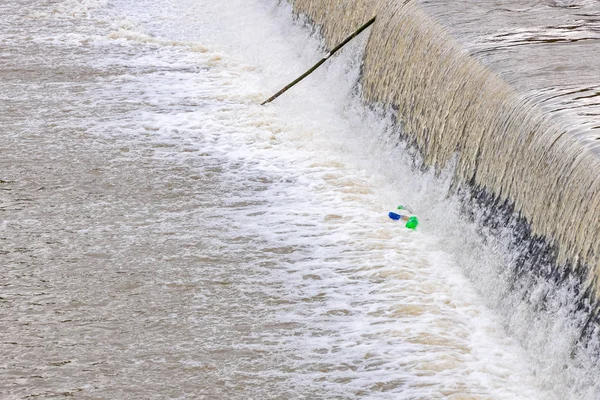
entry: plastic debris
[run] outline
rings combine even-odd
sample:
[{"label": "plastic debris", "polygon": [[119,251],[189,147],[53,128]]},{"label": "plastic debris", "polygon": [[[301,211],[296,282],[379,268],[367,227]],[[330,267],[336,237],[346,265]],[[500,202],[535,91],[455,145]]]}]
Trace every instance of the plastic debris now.
[{"label": "plastic debris", "polygon": [[408,220],[405,226],[406,226],[406,228],[415,230],[418,224],[418,220],[416,216],[410,216]]},{"label": "plastic debris", "polygon": [[397,208],[397,210],[405,210],[409,212],[410,214],[414,214],[414,213],[409,206],[399,205]]},{"label": "plastic debris", "polygon": [[[397,212],[389,212],[388,215],[390,219],[395,220],[406,222],[405,227],[409,229],[415,230],[419,222],[417,216],[411,215],[401,214]],[[409,207],[400,205],[397,208],[398,211],[403,210],[407,211],[408,213],[413,214]]]}]

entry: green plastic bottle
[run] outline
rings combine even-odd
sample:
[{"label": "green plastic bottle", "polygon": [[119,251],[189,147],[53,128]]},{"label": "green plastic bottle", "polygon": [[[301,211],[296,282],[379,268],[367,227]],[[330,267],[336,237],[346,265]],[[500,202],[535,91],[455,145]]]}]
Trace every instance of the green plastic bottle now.
[{"label": "green plastic bottle", "polygon": [[413,212],[410,208],[410,207],[402,205],[399,205],[397,208],[397,210],[405,210],[412,214],[413,214]]},{"label": "green plastic bottle", "polygon": [[405,226],[406,228],[415,230],[418,224],[418,220],[416,216],[411,216],[408,220]]}]

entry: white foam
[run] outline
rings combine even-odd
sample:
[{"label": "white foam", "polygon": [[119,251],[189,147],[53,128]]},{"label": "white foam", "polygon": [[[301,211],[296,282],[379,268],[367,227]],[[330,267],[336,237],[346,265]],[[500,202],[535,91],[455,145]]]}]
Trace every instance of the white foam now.
[{"label": "white foam", "polygon": [[[137,52],[136,57],[116,57],[98,61],[103,67],[123,66],[129,73],[107,78],[107,97],[140,102],[140,110],[128,122],[113,121],[91,129],[96,135],[111,135],[160,144],[154,157],[182,164],[198,153],[173,151],[184,148],[197,150],[219,161],[226,176],[264,189],[224,209],[222,218],[230,218],[265,242],[264,251],[282,251],[281,263],[265,270],[264,281],[246,284],[263,285],[282,300],[272,309],[278,320],[295,326],[287,337],[260,337],[260,341],[274,341],[296,357],[284,365],[260,372],[265,378],[286,376],[297,387],[322,387],[333,397],[422,398],[461,396],[515,399],[554,398],[543,390],[546,380],[535,376],[535,364],[524,348],[505,331],[504,320],[486,306],[490,303],[477,292],[472,276],[466,277],[473,265],[497,273],[491,264],[501,262],[503,257],[487,251],[476,235],[476,227],[460,220],[455,200],[447,198],[451,173],[417,172],[405,146],[394,140],[389,118],[363,108],[354,95],[364,37],[353,43],[343,54],[266,108],[258,104],[320,58],[319,41],[293,22],[289,7],[252,0],[233,0],[223,4],[205,1],[172,0],[166,9],[158,2],[143,5],[115,2],[116,23],[96,46],[118,46]],[[399,204],[410,204],[422,222],[415,233],[388,219],[386,212]],[[468,258],[468,268],[461,264]]]}]

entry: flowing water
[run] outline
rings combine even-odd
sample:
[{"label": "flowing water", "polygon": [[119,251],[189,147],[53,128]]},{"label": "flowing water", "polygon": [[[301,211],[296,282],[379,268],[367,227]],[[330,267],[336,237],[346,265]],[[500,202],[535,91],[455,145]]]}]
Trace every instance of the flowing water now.
[{"label": "flowing water", "polygon": [[423,152],[425,165],[443,167],[458,153],[456,176],[458,180],[481,189],[497,199],[496,206],[508,202],[530,224],[533,236],[542,237],[556,247],[558,264],[571,264],[582,275],[588,275],[584,286],[595,286],[600,276],[600,180],[594,171],[600,170],[600,106],[598,102],[600,74],[599,36],[600,4],[596,1],[565,1],[543,0],[497,2],[493,0],[447,2],[442,0],[351,0],[351,6],[342,6],[338,0],[297,0],[294,7],[322,27],[321,31],[329,44],[334,43],[363,21],[378,15],[365,54],[363,87],[367,99],[396,109],[405,134]]},{"label": "flowing water", "polygon": [[[322,55],[321,41],[284,4],[265,0],[109,0],[7,0],[0,5],[0,369],[0,398],[162,399],[375,398],[531,399],[596,398],[594,355],[571,356],[576,322],[570,309],[562,307],[548,319],[536,317],[535,300],[512,296],[505,266],[514,260],[505,237],[482,238],[475,225],[460,220],[458,201],[447,195],[454,174],[452,165],[439,173],[418,171],[419,159],[399,138],[390,117],[360,105],[358,81],[367,35],[363,35],[335,60],[267,108],[257,105]],[[418,231],[408,231],[385,215],[399,204],[410,204],[422,221]]]}]

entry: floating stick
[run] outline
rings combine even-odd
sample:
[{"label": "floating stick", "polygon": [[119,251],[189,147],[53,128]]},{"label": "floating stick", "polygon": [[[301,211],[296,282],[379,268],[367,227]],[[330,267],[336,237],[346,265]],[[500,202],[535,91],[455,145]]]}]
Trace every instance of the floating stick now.
[{"label": "floating stick", "polygon": [[323,58],[311,68],[299,77],[283,88],[271,97],[262,103],[261,104],[262,106],[271,102],[301,81],[313,72],[338,51],[367,28],[375,22],[376,17],[374,17],[366,23],[357,30],[334,48]]}]

